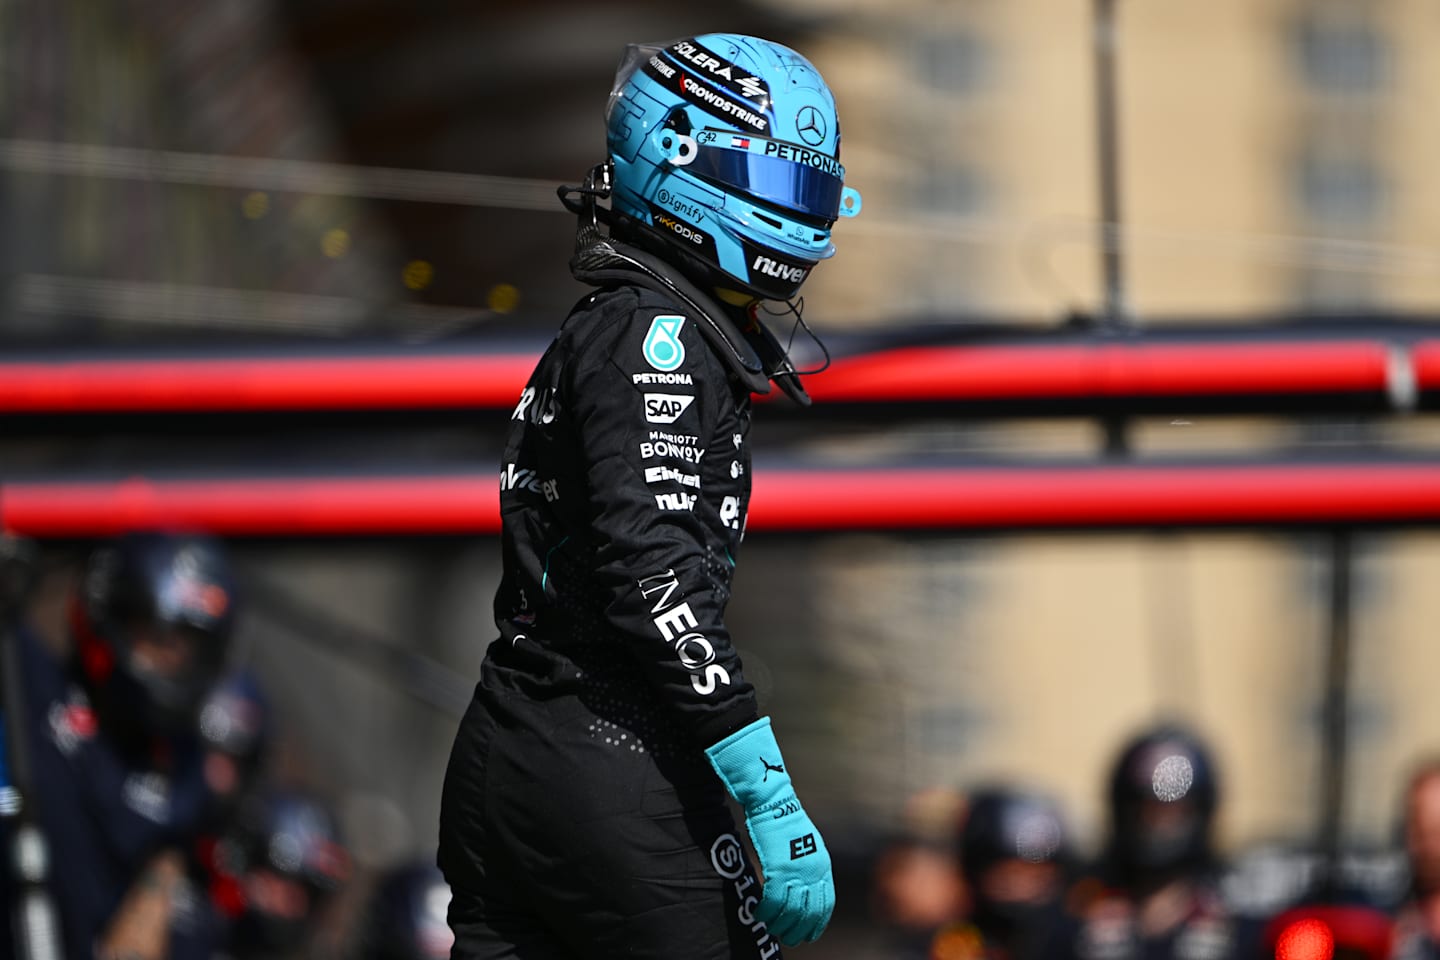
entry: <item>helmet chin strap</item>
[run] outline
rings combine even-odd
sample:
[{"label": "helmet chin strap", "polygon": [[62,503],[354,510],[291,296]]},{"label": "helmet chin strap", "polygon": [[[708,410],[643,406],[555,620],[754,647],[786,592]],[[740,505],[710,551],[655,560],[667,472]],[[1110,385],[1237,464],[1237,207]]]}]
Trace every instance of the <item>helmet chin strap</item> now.
[{"label": "helmet chin strap", "polygon": [[[627,283],[643,286],[676,297],[704,321],[696,326],[734,375],[753,393],[769,394],[771,380],[796,403],[807,407],[811,403],[785,350],[755,314],[760,299],[734,290],[715,290],[717,298],[743,309],[749,321],[744,329],[737,326],[720,303],[693,284],[666,261],[630,243],[600,233],[599,223],[614,227],[619,217],[612,209],[598,205],[597,200],[611,195],[611,166],[608,161],[591,169],[581,187],[561,186],[556,190],[563,204],[578,216],[575,251],[569,264],[573,275],[583,282],[599,286]],[[731,294],[742,299],[739,304],[731,300]]]}]

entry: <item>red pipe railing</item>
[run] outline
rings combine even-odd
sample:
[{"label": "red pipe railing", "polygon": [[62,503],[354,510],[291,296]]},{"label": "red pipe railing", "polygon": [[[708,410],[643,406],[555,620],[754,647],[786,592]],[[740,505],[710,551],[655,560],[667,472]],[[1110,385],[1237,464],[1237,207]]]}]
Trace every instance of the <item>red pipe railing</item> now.
[{"label": "red pipe railing", "polygon": [[[756,469],[748,529],[760,532],[875,530],[974,530],[1238,525],[1259,527],[1440,522],[1440,462],[1268,463],[1186,466],[979,467],[822,470],[785,467]],[[203,528],[222,535],[255,536],[495,534],[499,528],[497,478],[487,472],[422,475],[305,477],[129,478],[114,481],[32,480],[0,483],[0,528],[39,537],[90,537],[133,528],[177,526]]]},{"label": "red pipe railing", "polygon": [[[1252,337],[1231,342],[1086,342],[912,346],[837,357],[829,369],[804,380],[818,406],[929,402],[982,404],[1027,401],[1053,404],[1055,413],[1084,412],[1075,402],[1167,399],[1179,402],[1247,398],[1263,409],[1267,399],[1350,396],[1373,406],[1407,406],[1415,392],[1440,392],[1440,340],[1420,340],[1406,346],[1379,338],[1350,337],[1326,340],[1257,340]],[[483,351],[472,345],[453,352],[418,353],[412,350],[385,354],[262,355],[240,357],[26,358],[0,361],[0,415],[75,415],[374,410],[507,409],[513,407],[537,357],[538,350]]]}]

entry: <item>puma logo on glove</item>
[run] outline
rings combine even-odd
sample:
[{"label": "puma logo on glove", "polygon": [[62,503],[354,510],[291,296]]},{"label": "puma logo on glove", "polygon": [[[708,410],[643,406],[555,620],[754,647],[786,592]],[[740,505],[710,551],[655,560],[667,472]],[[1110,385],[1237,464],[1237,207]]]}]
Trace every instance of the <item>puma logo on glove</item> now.
[{"label": "puma logo on glove", "polygon": [[[818,939],[831,918],[835,899],[831,860],[820,833],[796,797],[767,716],[763,717],[708,748],[705,753],[729,792],[744,809],[747,827],[765,879],[754,914],[783,945],[792,946]],[[759,780],[753,775],[758,766],[763,771]]]}]

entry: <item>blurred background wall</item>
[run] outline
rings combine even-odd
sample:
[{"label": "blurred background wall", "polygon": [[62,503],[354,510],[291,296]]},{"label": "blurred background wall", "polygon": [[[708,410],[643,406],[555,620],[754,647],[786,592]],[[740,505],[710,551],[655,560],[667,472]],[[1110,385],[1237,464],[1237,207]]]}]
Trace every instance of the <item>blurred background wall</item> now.
[{"label": "blurred background wall", "polygon": [[[1093,6],[1081,0],[803,0],[716,5],[280,0],[0,0],[0,341],[8,351],[287,341],[312,346],[376,337],[411,343],[462,333],[547,336],[582,290],[565,269],[574,227],[552,193],[602,157],[604,99],[623,44],[721,29],[760,33],[805,51],[832,84],[842,111],[847,179],[865,193],[865,214],[836,230],[840,254],[806,286],[806,317],[820,334],[997,323],[1039,331],[1106,310],[1100,267]],[[785,737],[808,803],[857,859],[904,822],[916,792],[1004,774],[1058,791],[1086,847],[1102,838],[1102,774],[1122,737],[1160,716],[1187,719],[1212,740],[1222,767],[1224,841],[1233,853],[1266,841],[1309,842],[1318,828],[1330,541],[1325,533],[1155,531],[1119,534],[751,536],[729,615],[751,677]],[[1405,313],[1435,319],[1440,302],[1440,127],[1434,122],[1440,9],[1424,0],[1117,0],[1118,159],[1127,316],[1144,330],[1190,320],[1239,325],[1277,316],[1315,324]],[[444,756],[486,643],[499,555],[493,540],[238,541],[253,597],[242,627],[244,654],[273,689],[287,736],[282,768],[331,792],[365,864],[431,849]],[[1439,653],[1429,632],[1439,616],[1440,536],[1420,529],[1357,534],[1344,839],[1359,848],[1389,843],[1402,770],[1440,740]],[[497,425],[478,423],[375,447],[362,429],[294,438],[5,436],[0,471],[72,474],[164,464],[216,468],[297,458],[497,463]],[[761,409],[757,453],[866,464],[935,453],[993,463],[1095,458],[1105,442],[1095,422],[890,419],[878,424],[768,435]],[[1136,419],[1129,450],[1135,460],[1370,450],[1433,456],[1440,432],[1425,416],[1367,420],[1299,413],[1281,418]],[[58,637],[60,600],[79,544],[56,544],[39,612]]]},{"label": "blurred background wall", "polygon": [[[153,324],[269,326],[329,335],[373,326],[410,332],[449,310],[563,309],[575,287],[557,261],[570,227],[545,188],[580,176],[600,154],[604,94],[623,43],[718,28],[763,31],[802,47],[829,76],[843,109],[846,168],[869,198],[834,270],[820,272],[809,296],[816,321],[830,327],[904,318],[994,315],[1037,324],[1098,302],[1093,4],[1079,1],[738,3],[722,14],[671,4],[484,4],[232,0],[187,8],[156,0],[97,5],[9,0],[3,8],[8,335],[50,332],[61,317],[90,326],[108,318],[124,337]],[[1142,316],[1242,316],[1259,311],[1431,308],[1436,300],[1437,134],[1427,119],[1438,69],[1427,55],[1436,15],[1423,0],[1221,0],[1207,4],[1121,0],[1115,4],[1121,192],[1131,306]],[[333,162],[390,168],[390,176],[362,178]]]}]

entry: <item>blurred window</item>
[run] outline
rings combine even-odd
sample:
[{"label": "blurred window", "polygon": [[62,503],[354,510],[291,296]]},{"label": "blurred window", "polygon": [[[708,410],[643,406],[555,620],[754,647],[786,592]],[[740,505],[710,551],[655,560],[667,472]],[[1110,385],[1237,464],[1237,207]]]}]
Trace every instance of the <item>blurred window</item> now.
[{"label": "blurred window", "polygon": [[1332,312],[1372,308],[1384,298],[1372,275],[1356,271],[1345,271],[1326,269],[1307,269],[1300,272],[1297,282],[1296,299],[1300,307],[1307,311]]},{"label": "blurred window", "polygon": [[1375,158],[1367,153],[1335,152],[1325,148],[1310,146],[1302,152],[1296,173],[1296,183],[1303,211],[1310,220],[1323,224],[1359,225],[1372,223],[1379,218],[1386,206],[1387,187],[1384,176]]},{"label": "blurred window", "polygon": [[936,157],[925,166],[924,176],[914,182],[916,190],[912,200],[913,208],[919,211],[945,215],[969,215],[978,213],[984,208],[988,190],[982,175],[962,157]]},{"label": "blurred window", "polygon": [[1293,39],[1298,67],[1305,83],[1313,92],[1326,95],[1372,95],[1387,87],[1391,75],[1392,55],[1390,44],[1368,12],[1368,4],[1332,4],[1308,4],[1295,27]]},{"label": "blurred window", "polygon": [[987,40],[975,31],[967,29],[951,32],[942,29],[915,37],[913,41],[914,55],[913,63],[921,81],[935,91],[950,94],[973,94],[987,86],[993,77],[994,59],[993,49]]}]

